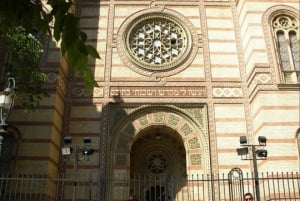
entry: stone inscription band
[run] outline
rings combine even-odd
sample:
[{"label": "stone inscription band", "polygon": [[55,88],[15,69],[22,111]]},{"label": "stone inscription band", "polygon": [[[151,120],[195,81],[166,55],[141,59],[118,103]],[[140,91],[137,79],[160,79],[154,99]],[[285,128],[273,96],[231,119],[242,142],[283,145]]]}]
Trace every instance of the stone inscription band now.
[{"label": "stone inscription band", "polygon": [[115,96],[128,97],[206,97],[206,88],[204,87],[162,87],[164,88],[156,87],[132,87],[128,86],[130,87],[110,87],[110,95],[111,97]]}]

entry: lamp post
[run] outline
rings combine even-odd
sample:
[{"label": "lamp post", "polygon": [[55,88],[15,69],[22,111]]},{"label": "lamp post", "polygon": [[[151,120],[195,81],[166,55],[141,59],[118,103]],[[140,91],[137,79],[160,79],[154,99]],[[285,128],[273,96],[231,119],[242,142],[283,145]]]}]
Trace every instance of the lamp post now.
[{"label": "lamp post", "polygon": [[[250,144],[247,143],[247,137],[245,136],[240,136],[240,142],[241,148],[237,148],[237,154],[242,157],[240,158],[243,160],[253,160],[253,167],[255,183],[255,188],[256,200],[259,201],[261,200],[260,197],[259,178],[258,173],[257,160],[266,160],[268,152],[264,148],[266,145],[266,141],[267,141],[266,137],[262,136],[259,136],[258,139],[259,144],[256,145]],[[249,148],[251,152],[251,156],[249,156]]]},{"label": "lamp post", "polygon": [[9,115],[14,103],[15,93],[15,80],[13,77],[9,77],[4,87],[4,89],[1,93],[0,91],[0,158],[1,156],[2,148],[2,144],[4,139],[4,135],[8,134],[7,133],[6,129],[7,125],[6,121],[9,116]]},{"label": "lamp post", "polygon": [[[92,155],[94,151],[91,147],[91,138],[89,137],[84,137],[83,141],[84,145],[81,146],[76,144],[74,145],[70,144],[72,143],[72,139],[71,136],[66,136],[64,139],[64,145],[62,149],[62,154],[64,158],[65,161],[69,160],[72,153],[74,153],[73,168],[73,174],[72,178],[73,182],[72,201],[76,201],[76,195],[77,175],[77,171],[78,161],[84,160],[87,161],[89,160],[90,155]],[[82,157],[79,157],[80,152],[81,150]]]}]

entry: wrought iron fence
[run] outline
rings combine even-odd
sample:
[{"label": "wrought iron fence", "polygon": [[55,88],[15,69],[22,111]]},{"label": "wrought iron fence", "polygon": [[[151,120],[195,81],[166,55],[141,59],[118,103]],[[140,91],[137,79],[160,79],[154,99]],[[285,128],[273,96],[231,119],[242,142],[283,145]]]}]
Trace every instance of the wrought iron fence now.
[{"label": "wrought iron fence", "polygon": [[71,178],[51,178],[45,175],[2,175],[0,178],[0,200],[3,201],[66,201],[70,200],[75,201],[100,201],[100,191],[101,193],[100,184],[101,180],[98,176],[92,177],[79,177],[75,179]]},{"label": "wrought iron fence", "polygon": [[[134,195],[138,201],[242,201],[242,197],[245,192],[252,192],[255,196],[255,189],[257,185],[260,190],[260,197],[262,201],[300,201],[300,173],[261,173],[256,181],[252,174],[243,174],[232,170],[229,174],[215,175],[193,175],[182,178],[162,177],[155,176],[151,177],[138,175],[129,177],[125,175],[115,175],[111,178],[101,177],[94,175],[90,177],[82,177],[74,179],[66,178],[51,178],[41,175],[5,175],[0,177],[0,200],[3,201],[127,201],[130,195]],[[258,181],[258,186],[255,182]]]}]

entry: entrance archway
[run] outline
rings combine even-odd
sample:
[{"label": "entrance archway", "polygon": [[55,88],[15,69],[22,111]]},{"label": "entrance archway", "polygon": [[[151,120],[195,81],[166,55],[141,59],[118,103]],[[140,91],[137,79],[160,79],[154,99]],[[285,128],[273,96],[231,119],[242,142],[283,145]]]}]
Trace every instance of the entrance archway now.
[{"label": "entrance archway", "polygon": [[180,190],[185,184],[187,188],[187,175],[206,174],[210,172],[210,164],[209,141],[207,118],[207,107],[203,104],[182,104],[168,105],[154,104],[150,105],[118,103],[119,104],[110,104],[110,118],[108,127],[111,145],[108,156],[109,163],[107,175],[110,179],[110,183],[108,191],[108,200],[127,200],[130,195],[138,195],[139,200],[147,200],[151,201],[153,193],[159,196],[156,200],[163,199],[172,201],[177,199],[178,196],[183,197],[189,196],[188,191]]},{"label": "entrance archway", "polygon": [[[185,184],[186,178],[186,153],[182,138],[174,129],[164,126],[149,126],[141,131],[135,138],[130,153],[130,178],[135,181],[130,186],[130,193],[136,196],[138,200],[153,201],[153,200],[170,201],[174,200],[176,193]],[[176,179],[176,186],[175,184]]]}]

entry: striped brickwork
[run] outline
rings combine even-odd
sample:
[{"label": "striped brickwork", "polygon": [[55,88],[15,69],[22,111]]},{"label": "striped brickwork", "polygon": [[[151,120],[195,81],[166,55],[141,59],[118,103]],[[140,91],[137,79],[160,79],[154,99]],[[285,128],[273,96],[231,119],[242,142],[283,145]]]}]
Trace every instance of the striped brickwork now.
[{"label": "striped brickwork", "polygon": [[273,13],[283,9],[282,13],[293,12],[299,16],[299,3],[295,1],[277,1],[278,3],[271,1],[260,2],[256,1],[240,1],[238,8],[240,14],[239,21],[241,27],[242,43],[244,53],[249,95],[251,104],[251,119],[253,130],[253,142],[257,142],[257,137],[261,135],[268,137],[268,149],[269,153],[268,162],[264,161],[259,163],[260,170],[269,171],[275,168],[280,171],[289,170],[299,170],[299,148],[297,144],[297,139],[296,132],[299,127],[300,117],[300,110],[299,103],[300,97],[299,92],[299,88],[293,89],[278,89],[280,83],[279,72],[280,67],[275,52],[276,50],[272,36],[270,21]]},{"label": "striped brickwork", "polygon": [[45,86],[49,89],[49,97],[42,100],[39,107],[36,111],[25,112],[21,106],[17,103],[11,115],[12,124],[18,128],[20,132],[20,137],[15,145],[16,155],[14,159],[14,165],[12,168],[12,172],[21,173],[29,173],[31,174],[39,172],[53,176],[57,175],[57,171],[59,166],[61,138],[63,127],[63,118],[64,112],[67,70],[67,68],[64,61],[62,59],[60,70],[58,70],[58,66],[60,66],[59,58],[60,56],[59,51],[53,44],[53,47],[48,49],[48,54],[53,56],[47,58],[45,62],[49,64],[49,67],[42,67],[49,78],[49,85]]},{"label": "striped brickwork", "polygon": [[[49,89],[51,95],[49,99],[43,100],[39,109],[33,114],[23,114],[20,107],[15,108],[11,120],[20,129],[22,136],[17,157],[16,172],[34,172],[55,174],[57,167],[65,167],[64,171],[71,176],[73,167],[72,157],[66,164],[60,160],[61,136],[72,135],[74,144],[81,144],[84,137],[90,136],[95,152],[88,161],[79,161],[78,168],[85,176],[96,172],[109,177],[112,172],[128,173],[130,169],[130,147],[145,129],[167,126],[180,138],[186,149],[187,170],[193,174],[210,172],[215,173],[227,173],[236,166],[246,171],[252,171],[252,160],[242,161],[235,151],[239,146],[239,136],[246,135],[251,143],[256,143],[258,136],[262,135],[267,137],[268,160],[259,162],[259,171],[299,171],[299,148],[297,142],[296,131],[299,127],[299,85],[291,88],[280,88],[278,65],[269,28],[268,15],[275,6],[293,11],[299,9],[299,0],[281,1],[241,0],[237,1],[229,0],[210,0],[186,1],[79,1],[78,6],[78,14],[81,18],[81,28],[88,34],[88,43],[96,47],[102,59],[91,60],[89,64],[99,85],[91,94],[84,91],[82,80],[71,74],[71,79],[68,79],[68,73],[59,57],[59,52],[55,45],[51,43],[47,52],[46,69],[49,75],[53,75]],[[132,22],[127,19],[134,15],[146,13],[149,8],[159,12],[170,11],[188,22],[189,29],[197,39],[193,44],[198,50],[188,67],[179,72],[174,71],[158,80],[153,79],[153,74],[139,73],[125,63],[120,47],[123,28]],[[193,121],[191,109],[177,107],[176,104],[205,104],[208,114],[200,127]],[[133,109],[156,103],[160,105],[159,111],[167,115],[165,121],[159,122],[154,121],[155,116],[148,107],[139,113]],[[111,113],[110,103],[127,103],[122,114]],[[188,125],[198,132],[186,137],[181,133]],[[189,140],[196,139],[190,146],[197,145],[199,139],[201,147],[194,150],[189,147]],[[167,119],[180,119],[173,129]],[[125,119],[122,125],[116,124],[119,117]],[[121,146],[126,154],[116,153]],[[172,106],[172,112],[162,110],[163,106],[167,109]],[[130,130],[126,126],[131,123],[135,123]],[[196,157],[189,157],[191,153],[200,154]],[[203,164],[198,168],[192,162]],[[129,187],[120,187],[127,193]],[[208,154],[208,149],[210,156],[201,157],[201,154]],[[209,138],[201,135],[207,131]],[[53,66],[60,69],[50,70]],[[109,189],[113,192],[121,189]],[[186,93],[180,93],[179,88]]]}]

